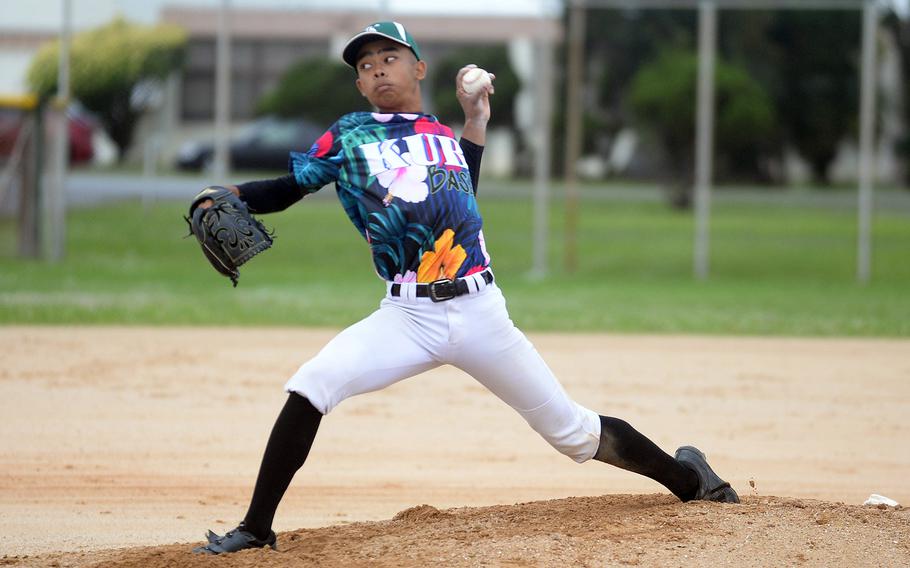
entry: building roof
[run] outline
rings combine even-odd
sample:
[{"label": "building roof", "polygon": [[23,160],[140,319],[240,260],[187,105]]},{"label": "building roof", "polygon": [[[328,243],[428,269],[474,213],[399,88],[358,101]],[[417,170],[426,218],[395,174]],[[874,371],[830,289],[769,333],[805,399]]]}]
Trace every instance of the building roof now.
[{"label": "building roof", "polygon": [[[374,11],[338,11],[272,10],[233,8],[231,12],[231,35],[238,38],[257,39],[331,40],[338,37],[351,37],[371,22],[387,19],[394,19],[403,23],[419,42],[459,42],[472,41],[496,43],[522,38],[538,38],[561,42],[562,36],[561,21],[557,18],[539,18],[524,16],[495,16],[383,15]],[[181,25],[193,37],[215,37],[218,24],[218,8],[206,7],[165,6],[161,12],[161,21]]]}]

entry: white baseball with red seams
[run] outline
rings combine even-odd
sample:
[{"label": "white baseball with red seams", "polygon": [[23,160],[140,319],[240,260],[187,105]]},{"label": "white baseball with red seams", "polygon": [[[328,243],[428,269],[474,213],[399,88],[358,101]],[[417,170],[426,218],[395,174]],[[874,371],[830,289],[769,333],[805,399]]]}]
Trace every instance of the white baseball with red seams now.
[{"label": "white baseball with red seams", "polygon": [[480,67],[468,70],[462,78],[462,87],[465,92],[472,95],[490,85],[492,81],[489,73]]}]

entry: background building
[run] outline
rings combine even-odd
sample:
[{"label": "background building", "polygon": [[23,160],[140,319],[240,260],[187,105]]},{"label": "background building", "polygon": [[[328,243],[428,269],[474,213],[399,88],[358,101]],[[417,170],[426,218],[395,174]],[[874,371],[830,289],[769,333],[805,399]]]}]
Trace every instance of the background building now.
[{"label": "background building", "polygon": [[[345,42],[367,24],[384,17],[377,11],[356,12],[333,10],[266,10],[237,8],[231,13],[231,93],[232,119],[250,119],[253,115],[256,101],[275,85],[290,65],[305,57],[338,57]],[[410,32],[418,39],[423,57],[430,63],[457,47],[484,45],[507,45],[520,52],[536,37],[544,36],[556,40],[561,37],[561,20],[554,18],[543,19],[527,16],[491,17],[478,15],[471,16],[408,15],[405,21]],[[217,32],[217,8],[167,6],[161,12],[161,21],[183,26],[189,33],[188,55],[182,83],[180,116],[186,120],[212,119],[213,115],[215,72],[215,40]]]}]

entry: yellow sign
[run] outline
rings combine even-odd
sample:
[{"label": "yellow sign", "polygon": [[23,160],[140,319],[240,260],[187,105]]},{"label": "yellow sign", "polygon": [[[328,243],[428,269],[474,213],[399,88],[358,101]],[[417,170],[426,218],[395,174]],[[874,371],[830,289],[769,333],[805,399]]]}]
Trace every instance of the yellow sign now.
[{"label": "yellow sign", "polygon": [[37,96],[33,94],[21,95],[10,95],[0,94],[0,108],[15,108],[25,110],[33,110],[37,105],[38,100]]}]

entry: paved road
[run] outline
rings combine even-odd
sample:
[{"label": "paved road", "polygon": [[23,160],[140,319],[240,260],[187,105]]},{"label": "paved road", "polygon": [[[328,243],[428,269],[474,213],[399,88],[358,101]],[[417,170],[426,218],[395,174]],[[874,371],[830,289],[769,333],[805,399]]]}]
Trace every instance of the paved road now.
[{"label": "paved road", "polygon": [[117,199],[133,199],[137,198],[153,200],[189,199],[209,182],[199,177],[180,177],[176,176],[158,177],[122,174],[90,174],[74,173],[67,179],[67,200],[69,204],[78,205],[92,204]]},{"label": "paved road", "polygon": [[[93,204],[116,199],[187,200],[212,181],[202,176],[147,176],[124,174],[100,174],[75,172],[68,178],[67,189],[68,203],[76,206]],[[712,200],[719,203],[753,203],[812,206],[853,209],[857,206],[856,192],[840,190],[824,191],[765,189],[720,188],[714,191]],[[580,187],[579,194],[583,199],[609,199],[621,201],[659,201],[664,199],[663,193],[658,185],[633,185],[623,186],[615,184],[596,186],[586,184]],[[483,180],[480,193],[498,197],[531,198],[534,183],[528,181],[507,181]],[[910,191],[880,190],[875,193],[875,209],[892,211],[897,210],[910,212]],[[334,198],[335,191],[330,187],[313,195],[307,199],[321,199]],[[562,184],[554,183],[550,191],[555,201],[563,198]],[[233,176],[235,180],[262,179],[263,173],[250,178],[241,173]]]}]

